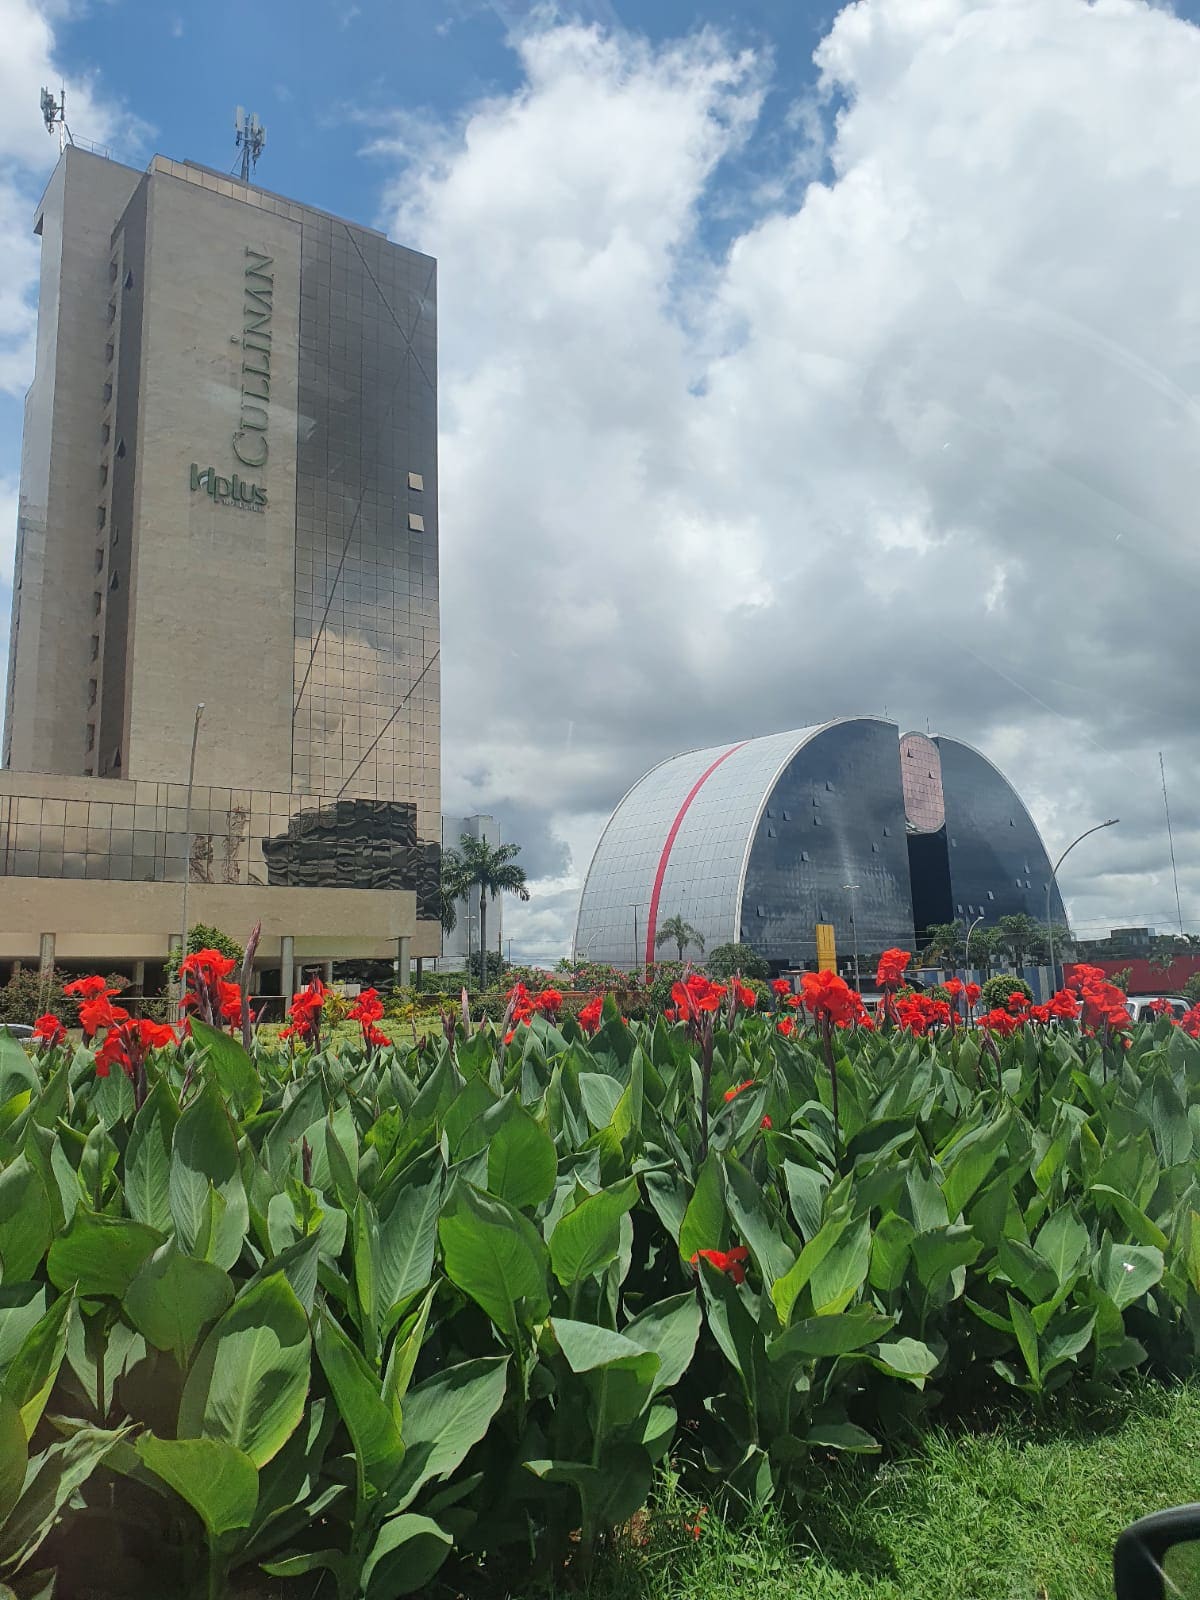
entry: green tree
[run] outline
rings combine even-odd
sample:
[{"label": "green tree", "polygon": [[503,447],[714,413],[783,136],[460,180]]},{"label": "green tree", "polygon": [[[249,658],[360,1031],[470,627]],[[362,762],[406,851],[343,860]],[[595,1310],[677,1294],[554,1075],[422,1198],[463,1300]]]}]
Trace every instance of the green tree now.
[{"label": "green tree", "polygon": [[1025,965],[1028,959],[1046,951],[1046,931],[1044,925],[1026,913],[1016,913],[1003,916],[998,919],[995,929],[997,949],[1010,957],[1015,967]]},{"label": "green tree", "polygon": [[708,953],[705,965],[710,976],[719,982],[726,982],[736,974],[747,980],[768,980],[771,975],[770,964],[749,945],[742,943],[730,943],[716,947]]},{"label": "green tree", "polygon": [[1183,993],[1192,1004],[1200,1004],[1200,972],[1196,972],[1189,977],[1184,986]]},{"label": "green tree", "polygon": [[504,843],[494,848],[485,840],[462,834],[458,848],[443,852],[441,881],[443,891],[456,899],[477,890],[479,894],[480,921],[481,988],[486,990],[488,969],[487,940],[487,903],[505,893],[512,893],[525,902],[530,898],[524,869],[514,862],[522,847],[514,843]]},{"label": "green tree", "polygon": [[[964,928],[962,923],[956,920],[948,923],[931,925],[926,931],[926,944],[923,954],[923,963],[931,966],[956,965],[962,958],[964,950]],[[975,935],[971,946],[975,948]]]},{"label": "green tree", "polygon": [[685,949],[690,945],[695,945],[702,955],[706,945],[700,933],[685,920],[679,913],[660,923],[655,942],[657,948],[673,942],[677,948],[679,961],[683,962]]}]

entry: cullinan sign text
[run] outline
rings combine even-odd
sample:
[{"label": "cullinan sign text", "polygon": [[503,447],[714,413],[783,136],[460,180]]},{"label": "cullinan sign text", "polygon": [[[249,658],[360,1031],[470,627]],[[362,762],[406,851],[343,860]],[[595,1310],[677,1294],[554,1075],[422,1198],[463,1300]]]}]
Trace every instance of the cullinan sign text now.
[{"label": "cullinan sign text", "polygon": [[259,468],[266,464],[269,451],[267,432],[269,418],[271,331],[273,303],[273,258],[247,246],[243,285],[242,332],[230,341],[241,346],[239,426],[232,436],[233,451],[239,462],[248,467]]}]

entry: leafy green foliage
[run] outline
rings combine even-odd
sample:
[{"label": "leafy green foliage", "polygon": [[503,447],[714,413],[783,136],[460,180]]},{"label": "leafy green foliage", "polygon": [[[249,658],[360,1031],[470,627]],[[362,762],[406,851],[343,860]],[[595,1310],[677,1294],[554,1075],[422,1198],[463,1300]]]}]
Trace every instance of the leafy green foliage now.
[{"label": "leafy green foliage", "polygon": [[718,946],[707,953],[704,964],[709,975],[717,981],[726,982],[736,975],[746,980],[754,979],[765,981],[771,977],[770,963],[749,945],[741,943],[732,943]]},{"label": "leafy green foliage", "polygon": [[1022,978],[1007,974],[1001,974],[988,979],[982,986],[982,1005],[984,1009],[1007,1009],[1009,997],[1015,992],[1023,995],[1027,1000],[1032,1001],[1034,997],[1030,985]]},{"label": "leafy green foliage", "polygon": [[339,1600],[410,1592],[453,1556],[588,1566],[607,1529],[633,1515],[678,1440],[692,1487],[711,1504],[804,1495],[831,1455],[873,1455],[939,1406],[969,1407],[1010,1396],[1036,1413],[1134,1370],[1193,1371],[1200,1342],[1200,1045],[1164,1019],[1134,1028],[1128,1050],[1064,1023],[993,1038],[837,1030],[839,1102],[835,1117],[823,1039],[799,1019],[786,1036],[772,1013],[718,1010],[700,1042],[682,1025],[625,1023],[611,994],[592,1033],[536,1015],[506,1041],[493,1026],[442,1028],[367,1056],[353,1038],[318,1052],[243,1045],[202,1026],[178,1050],[154,1053],[140,1110],[120,1072],[98,1080],[88,1047],[48,1052],[35,1066],[13,1045],[0,1061],[0,1584],[59,1561],[105,1526],[105,1555],[87,1581],[99,1594],[150,1595],[166,1570],[211,1600],[268,1575]]}]

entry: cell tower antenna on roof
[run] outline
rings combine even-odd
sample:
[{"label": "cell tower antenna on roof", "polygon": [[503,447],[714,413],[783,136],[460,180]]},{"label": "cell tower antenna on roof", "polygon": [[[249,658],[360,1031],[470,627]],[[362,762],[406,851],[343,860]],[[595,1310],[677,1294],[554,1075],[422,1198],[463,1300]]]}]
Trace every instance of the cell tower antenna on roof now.
[{"label": "cell tower antenna on roof", "polygon": [[243,107],[237,106],[235,114],[235,144],[241,151],[241,182],[249,184],[251,171],[255,167],[265,145],[266,131],[255,114],[246,112]]},{"label": "cell tower antenna on roof", "polygon": [[65,119],[65,85],[60,85],[60,95],[58,101],[46,87],[41,88],[40,103],[42,116],[47,132],[52,134],[57,127],[60,153],[68,142],[74,143]]}]

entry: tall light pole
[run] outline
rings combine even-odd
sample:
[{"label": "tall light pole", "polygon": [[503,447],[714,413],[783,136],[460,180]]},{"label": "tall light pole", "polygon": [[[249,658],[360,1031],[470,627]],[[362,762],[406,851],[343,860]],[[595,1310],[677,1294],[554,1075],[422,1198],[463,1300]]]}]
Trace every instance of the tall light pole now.
[{"label": "tall light pole", "polygon": [[638,905],[630,902],[630,907],[633,917],[633,960],[631,966],[631,972],[636,970],[638,964],[638,940],[639,936],[638,925]]},{"label": "tall light pole", "polygon": [[[984,912],[981,911],[970,925],[965,936],[964,947],[964,966],[967,977],[965,981],[969,982],[970,963],[969,954],[970,938],[975,928],[984,918]],[[964,989],[964,999],[967,1021],[971,1020],[972,1008],[966,998]]]},{"label": "tall light pole", "polygon": [[[192,805],[195,765],[200,724],[205,707],[204,702],[196,705],[191,745],[186,796],[185,825],[185,848],[181,910],[182,936],[180,960],[187,956],[188,926],[188,897],[191,861]],[[180,977],[180,1001],[182,1006],[184,987],[181,972]]]},{"label": "tall light pole", "polygon": [[[850,916],[853,944],[855,983],[856,991],[861,992],[861,984],[859,968],[859,958],[857,938],[857,929],[854,914],[854,903],[851,898],[850,905]],[[860,888],[860,884],[844,884],[843,889],[852,893]]]},{"label": "tall light pole", "polygon": [[1055,988],[1055,962],[1051,899],[1052,889],[1056,888],[1056,875],[1067,855],[1085,838],[1098,831],[1116,825],[1120,819],[1109,819],[1086,830],[1068,845],[1052,868],[1046,891],[1046,910],[1048,937],[1049,963],[1049,972],[1051,988]]}]

